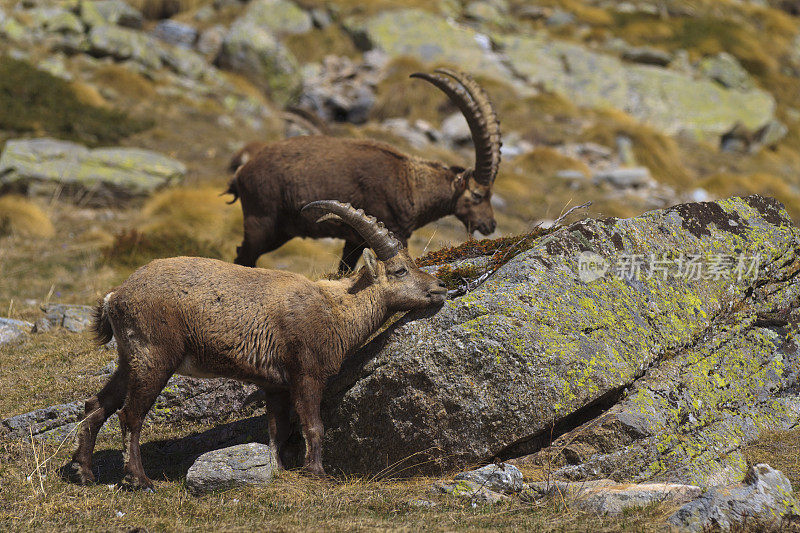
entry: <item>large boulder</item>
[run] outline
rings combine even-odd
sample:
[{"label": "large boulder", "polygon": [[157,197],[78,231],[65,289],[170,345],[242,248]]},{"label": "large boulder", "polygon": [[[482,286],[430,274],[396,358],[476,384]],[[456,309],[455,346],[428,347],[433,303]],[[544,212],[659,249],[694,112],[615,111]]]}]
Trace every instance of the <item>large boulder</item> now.
[{"label": "large boulder", "polygon": [[102,203],[116,199],[149,194],[156,189],[181,179],[186,174],[186,167],[180,162],[153,151],[131,148],[103,148],[91,150],[79,144],[46,138],[12,140],[7,142],[0,158],[0,188],[26,191],[30,194],[41,192],[49,193],[60,187],[70,192],[90,193],[88,200]]},{"label": "large boulder", "polygon": [[702,139],[717,138],[739,122],[750,128],[759,128],[774,118],[775,101],[767,91],[751,88],[726,88],[708,79],[695,79],[688,74],[648,65],[626,63],[617,57],[592,51],[581,45],[555,39],[544,31],[494,37],[497,47],[491,46],[489,37],[469,28],[419,10],[410,9],[384,12],[367,19],[353,19],[346,21],[347,27],[366,47],[373,46],[384,50],[392,56],[408,55],[433,64],[449,63],[464,71],[496,78],[512,84],[522,96],[533,93],[533,86],[542,86],[565,95],[578,105],[601,108],[611,107],[626,111],[638,119],[670,133],[685,132]]},{"label": "large boulder", "polygon": [[563,476],[575,479],[602,477],[712,485],[741,477],[746,466],[741,449],[765,430],[789,427],[800,416],[800,402],[790,393],[797,382],[800,338],[796,328],[800,286],[791,282],[800,267],[800,232],[777,201],[755,196],[708,203],[687,204],[625,220],[583,221],[554,232],[501,267],[476,290],[446,303],[436,315],[398,322],[350,358],[328,388],[322,411],[326,423],[325,462],[331,471],[374,473],[390,467],[408,473],[436,473],[479,461],[517,457],[539,451],[561,433],[581,444],[565,455],[563,444],[550,453],[564,464]]}]

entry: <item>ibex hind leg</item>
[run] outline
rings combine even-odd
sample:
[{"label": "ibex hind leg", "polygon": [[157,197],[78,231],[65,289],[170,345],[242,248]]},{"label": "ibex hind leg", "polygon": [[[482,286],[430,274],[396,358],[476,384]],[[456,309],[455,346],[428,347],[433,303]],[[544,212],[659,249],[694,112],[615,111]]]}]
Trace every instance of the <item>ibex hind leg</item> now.
[{"label": "ibex hind leg", "polygon": [[[123,488],[131,490],[142,489],[153,491],[154,487],[151,480],[145,474],[142,462],[140,447],[140,437],[143,421],[158,396],[174,372],[177,366],[167,368],[148,368],[142,372],[131,369],[127,396],[123,407],[119,414],[120,427],[122,432],[124,465],[123,478],[120,484]],[[150,347],[150,361],[170,361],[169,356],[162,357],[154,352],[160,348]]]},{"label": "ibex hind leg", "polygon": [[237,255],[233,263],[244,266],[255,267],[257,261],[260,256],[281,246],[289,240],[289,237],[276,229],[275,224],[271,219],[262,217],[246,217],[244,223],[244,237],[241,246],[237,247]]},{"label": "ibex hind leg", "polygon": [[101,391],[85,401],[85,418],[80,424],[78,432],[78,446],[64,472],[68,480],[81,484],[88,484],[95,480],[92,470],[92,456],[95,446],[98,432],[109,416],[115,412],[122,406],[127,393],[128,383],[128,373],[127,368],[119,367]]}]

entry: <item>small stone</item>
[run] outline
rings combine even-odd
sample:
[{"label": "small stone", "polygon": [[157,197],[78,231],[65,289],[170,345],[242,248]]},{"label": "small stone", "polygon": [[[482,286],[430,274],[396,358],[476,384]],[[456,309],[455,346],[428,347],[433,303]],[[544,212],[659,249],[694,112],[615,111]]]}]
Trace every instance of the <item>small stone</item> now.
[{"label": "small stone", "polygon": [[575,16],[571,13],[559,9],[555,9],[547,18],[545,22],[547,26],[554,27],[559,27],[569,25],[575,23]]},{"label": "small stone", "polygon": [[247,485],[265,485],[271,483],[277,467],[269,446],[258,443],[248,443],[206,453],[200,456],[188,470],[186,478],[186,484],[190,491],[197,494]]},{"label": "small stone", "polygon": [[595,184],[600,184],[607,183],[616,188],[623,189],[633,189],[647,187],[653,185],[653,180],[647,167],[635,167],[633,168],[619,168],[611,169],[597,173],[592,178]]},{"label": "small stone", "polygon": [[516,466],[503,463],[498,464],[490,464],[475,470],[461,473],[455,476],[455,480],[466,480],[474,482],[481,486],[485,487],[498,492],[509,493],[517,493],[523,489],[523,478],[522,474]]},{"label": "small stone", "polygon": [[727,88],[746,90],[752,89],[755,85],[749,74],[734,56],[725,52],[720,52],[719,54],[702,59],[698,65],[699,71],[709,78]]},{"label": "small stone", "polygon": [[628,47],[623,51],[622,56],[623,59],[631,62],[659,66],[666,66],[670,64],[672,60],[672,55],[667,52],[651,47]]},{"label": "small stone", "polygon": [[468,123],[462,113],[458,112],[450,115],[442,121],[440,128],[442,136],[449,142],[454,145],[463,144],[471,142],[471,134]]},{"label": "small stone", "polygon": [[198,37],[198,33],[196,29],[190,26],[170,19],[166,19],[159,22],[153,30],[153,35],[157,38],[172,45],[181,46],[185,48],[189,48],[193,46]]},{"label": "small stone", "polygon": [[140,12],[122,0],[97,0],[93,3],[95,9],[107,24],[123,26],[134,29],[141,29],[144,22],[144,18],[141,12]]}]

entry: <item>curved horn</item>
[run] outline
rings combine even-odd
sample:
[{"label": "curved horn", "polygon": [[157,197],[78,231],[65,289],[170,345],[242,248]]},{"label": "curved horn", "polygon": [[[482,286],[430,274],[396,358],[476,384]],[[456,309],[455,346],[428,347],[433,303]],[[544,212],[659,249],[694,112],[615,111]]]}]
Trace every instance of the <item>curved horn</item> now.
[{"label": "curved horn", "polygon": [[361,209],[356,210],[350,204],[332,200],[321,200],[312,202],[304,206],[300,212],[307,213],[313,210],[323,211],[337,216],[357,231],[375,253],[379,260],[385,261],[395,256],[403,249],[403,245],[375,217],[368,215]]},{"label": "curved horn", "polygon": [[[499,123],[496,113],[486,93],[472,77],[464,73],[460,73],[447,69],[435,69],[436,74],[414,73],[411,77],[425,80],[442,90],[460,110],[467,120],[475,147],[475,167],[473,175],[476,181],[484,185],[491,186],[499,169],[501,145]],[[445,75],[457,81],[457,85]]]}]

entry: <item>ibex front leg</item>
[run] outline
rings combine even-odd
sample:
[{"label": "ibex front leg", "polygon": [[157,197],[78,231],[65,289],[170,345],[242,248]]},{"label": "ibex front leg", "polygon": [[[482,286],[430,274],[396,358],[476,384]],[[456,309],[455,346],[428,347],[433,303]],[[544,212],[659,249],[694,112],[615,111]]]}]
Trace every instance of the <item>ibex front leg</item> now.
[{"label": "ibex front leg", "polygon": [[320,404],[325,381],[316,377],[306,376],[301,376],[293,382],[292,392],[292,399],[301,424],[306,449],[303,470],[312,475],[322,477],[326,474],[322,466],[322,441],[324,430],[320,414]]}]

